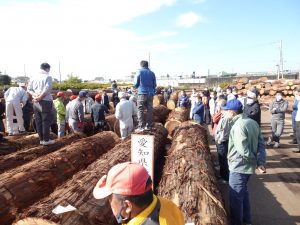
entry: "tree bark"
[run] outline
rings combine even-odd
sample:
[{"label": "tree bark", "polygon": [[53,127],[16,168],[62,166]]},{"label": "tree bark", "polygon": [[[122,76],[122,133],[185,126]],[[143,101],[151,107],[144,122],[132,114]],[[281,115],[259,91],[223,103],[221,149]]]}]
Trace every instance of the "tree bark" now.
[{"label": "tree bark", "polygon": [[[26,209],[24,212],[18,215],[18,220],[29,216],[33,216],[49,220],[66,225],[107,225],[116,224],[116,221],[111,211],[108,201],[104,201],[94,200],[92,192],[94,187],[98,180],[109,171],[111,167],[119,163],[125,162],[130,160],[131,140],[127,140],[117,145],[111,150],[96,161],[84,170],[76,174],[68,181],[59,187],[49,196],[43,199],[39,202]],[[167,132],[164,127],[156,123],[152,131],[145,131],[141,134],[147,134],[154,135],[154,149],[155,159],[162,157],[161,154],[163,153],[162,149],[164,146],[167,136]],[[51,211],[59,204],[63,205],[70,204],[78,209],[75,211],[59,215],[54,215]]]},{"label": "tree bark", "polygon": [[217,182],[214,172],[214,168],[207,140],[207,130],[202,126],[188,122],[184,122],[176,130],[174,134],[172,145],[169,151],[168,151],[163,172],[163,176],[158,187],[158,195],[171,199],[182,211],[186,222],[193,223],[196,225],[227,225],[228,223],[225,209],[220,191],[217,186]]},{"label": "tree bark", "polygon": [[0,160],[0,173],[2,173],[10,169],[24,164],[44,155],[48,154],[57,150],[78,140],[86,136],[84,134],[80,134],[76,133],[78,134],[72,134],[61,138],[56,140],[55,144],[47,146],[40,145],[36,147],[21,150],[2,157]]},{"label": "tree bark", "polygon": [[[85,168],[100,156],[114,147],[119,140],[115,133],[109,131],[107,132],[103,132],[87,138],[82,139],[78,142],[74,143],[46,156],[40,158],[2,174],[0,180],[0,199],[4,199],[5,204],[0,204],[0,224],[4,225],[9,224],[14,220],[17,213],[22,209],[29,206],[44,197],[50,194],[56,187],[64,182],[68,179],[75,173]],[[4,216],[2,212],[6,212]]]}]

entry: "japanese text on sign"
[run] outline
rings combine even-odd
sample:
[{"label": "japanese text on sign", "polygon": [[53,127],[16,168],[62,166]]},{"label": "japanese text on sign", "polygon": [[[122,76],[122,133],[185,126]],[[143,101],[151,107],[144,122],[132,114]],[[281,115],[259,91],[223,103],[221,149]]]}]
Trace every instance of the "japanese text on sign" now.
[{"label": "japanese text on sign", "polygon": [[154,153],[153,155],[154,147],[154,136],[150,135],[144,135],[132,134],[131,137],[132,137],[131,154],[131,160],[132,162],[136,162],[144,166],[153,180],[153,165]]}]

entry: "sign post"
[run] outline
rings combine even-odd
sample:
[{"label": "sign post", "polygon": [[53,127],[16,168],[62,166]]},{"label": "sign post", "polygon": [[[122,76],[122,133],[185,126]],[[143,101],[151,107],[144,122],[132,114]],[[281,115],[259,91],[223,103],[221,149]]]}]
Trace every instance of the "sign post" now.
[{"label": "sign post", "polygon": [[146,135],[132,134],[131,137],[131,161],[134,162],[138,163],[144,166],[148,172],[151,177],[152,181],[154,180],[154,136],[150,135]]}]

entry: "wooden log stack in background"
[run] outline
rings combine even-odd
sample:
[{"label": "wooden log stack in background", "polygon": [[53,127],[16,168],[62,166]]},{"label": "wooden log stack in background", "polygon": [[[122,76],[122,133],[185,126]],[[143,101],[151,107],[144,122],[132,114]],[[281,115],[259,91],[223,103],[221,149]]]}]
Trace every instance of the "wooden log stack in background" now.
[{"label": "wooden log stack in background", "polygon": [[[103,205],[99,204],[101,201],[94,200],[92,193],[94,186],[100,178],[108,172],[111,167],[119,163],[130,161],[131,141],[128,140],[115,146],[115,147],[92,164],[83,171],[76,174],[67,182],[59,187],[49,196],[43,199],[39,202],[25,210],[23,213],[18,216],[21,219],[29,216],[33,216],[50,220],[65,225],[85,225],[100,224],[111,225],[116,223],[115,219],[112,213],[109,205],[107,201],[105,202],[102,201]],[[154,151],[155,159],[161,156],[161,149],[163,148],[167,138],[167,130],[161,125],[155,124],[153,131],[145,131],[141,134],[147,134],[154,135]],[[76,211],[60,215],[56,215],[51,212],[58,204],[70,204],[77,208]]]},{"label": "wooden log stack in background", "polygon": [[214,172],[214,168],[208,144],[207,131],[205,128],[199,125],[188,122],[184,122],[176,129],[174,133],[172,145],[167,155],[163,171],[163,175],[158,187],[158,195],[159,195],[172,200],[181,210],[184,214],[185,222],[193,223],[196,225],[227,225],[228,223],[225,209],[220,191],[218,188],[216,178]]},{"label": "wooden log stack in background", "polygon": [[40,199],[50,194],[57,186],[61,184],[69,178],[75,173],[85,168],[94,161],[101,155],[105,153],[115,146],[120,140],[115,133],[110,131],[106,132],[103,132],[87,138],[82,139],[78,142],[74,143],[55,152],[39,158],[24,165],[8,171],[2,174],[0,178],[0,224],[2,225],[11,224],[18,212],[34,203]]}]

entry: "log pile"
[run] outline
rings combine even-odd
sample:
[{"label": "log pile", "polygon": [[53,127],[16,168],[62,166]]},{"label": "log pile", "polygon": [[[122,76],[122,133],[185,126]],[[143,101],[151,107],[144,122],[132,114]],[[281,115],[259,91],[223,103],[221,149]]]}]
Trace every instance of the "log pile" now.
[{"label": "log pile", "polygon": [[[39,134],[31,134],[33,135],[28,135],[12,136],[12,138],[9,137],[9,141],[0,143],[0,156],[6,155],[20,150],[23,149],[34,147],[40,144],[39,142],[40,142],[38,135]],[[54,133],[50,133],[50,139],[56,139],[57,137]]]},{"label": "log pile", "polygon": [[26,164],[1,174],[0,181],[0,225],[10,224],[14,220],[17,213],[24,208],[26,208],[40,199],[50,194],[56,187],[64,182],[77,172],[85,168],[100,156],[108,151],[115,146],[115,144],[119,142],[119,139],[115,133],[108,131],[110,132],[103,132],[87,138],[82,139],[78,142],[74,143],[48,155],[41,157]]},{"label": "log pile", "polygon": [[162,94],[157,94],[159,95],[155,95],[153,98],[153,107],[160,106],[158,105],[163,105],[164,103],[164,98]]},{"label": "log pile", "polygon": [[189,118],[189,109],[180,107],[178,107],[171,111],[169,115],[166,123],[165,124],[166,129],[167,129],[170,136],[172,137],[173,135],[173,131],[183,122],[187,121]]},{"label": "log pile", "polygon": [[83,134],[75,133],[77,134],[72,134],[61,138],[56,140],[55,144],[47,146],[40,145],[36,147],[23,149],[19,151],[6,155],[1,158],[0,159],[0,173],[2,173],[10,169],[24,164],[44,155],[48,154],[55,151],[76,141],[86,136]]},{"label": "log pile", "polygon": [[[115,224],[116,222],[111,211],[108,201],[100,201],[93,198],[92,193],[94,186],[100,178],[100,177],[108,172],[111,167],[119,163],[129,161],[130,159],[131,140],[128,140],[117,145],[111,150],[84,170],[75,175],[67,182],[59,187],[49,196],[43,199],[39,202],[26,209],[23,213],[19,214],[17,218],[21,219],[29,216],[33,216],[49,220],[66,225],[84,225],[101,224],[106,225]],[[163,126],[156,123],[152,131],[144,131],[143,134],[147,134],[154,135],[154,149],[155,159],[161,156],[161,150],[165,143],[167,136],[167,132]],[[51,211],[59,204],[63,205],[70,204],[76,208],[76,211],[59,215],[55,215]]]},{"label": "log pile", "polygon": [[169,108],[171,110],[175,109],[177,105],[179,92],[175,91],[172,93],[171,92],[170,98],[167,102],[167,108]]},{"label": "log pile", "polygon": [[172,145],[170,149],[167,153],[165,164],[163,171],[163,176],[158,187],[158,195],[159,195],[172,200],[181,210],[184,214],[185,222],[197,225],[227,225],[228,223],[226,213],[220,192],[217,186],[216,178],[214,172],[214,168],[208,144],[207,132],[205,128],[199,125],[188,122],[184,122],[176,129],[174,133]]},{"label": "log pile", "polygon": [[167,107],[163,105],[160,105],[153,108],[153,122],[162,123],[163,125],[166,121],[170,112],[171,112],[171,110],[167,108]]}]

